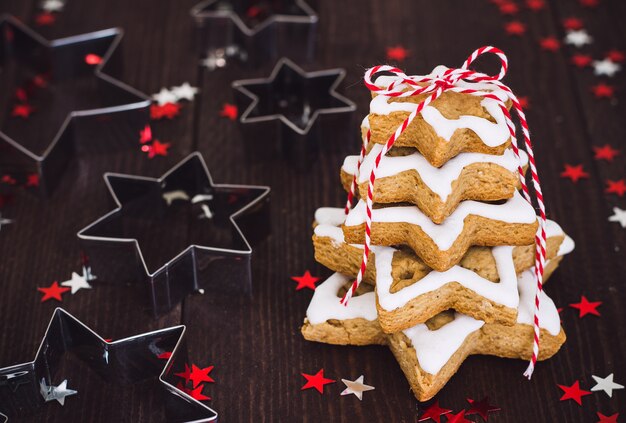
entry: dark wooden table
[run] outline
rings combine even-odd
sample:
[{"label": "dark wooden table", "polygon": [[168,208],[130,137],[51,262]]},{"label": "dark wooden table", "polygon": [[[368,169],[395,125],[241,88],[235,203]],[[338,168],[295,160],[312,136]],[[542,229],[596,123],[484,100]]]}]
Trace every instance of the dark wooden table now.
[{"label": "dark wooden table", "polygon": [[[208,294],[189,297],[183,304],[156,321],[140,305],[128,289],[99,281],[92,290],[65,297],[62,306],[106,337],[119,338],[178,323],[187,324],[191,361],[216,367],[212,374],[217,382],[205,390],[223,421],[415,422],[420,408],[390,351],[382,347],[338,347],[305,342],[298,332],[312,293],[307,290],[296,292],[290,277],[308,270],[323,277],[330,273],[314,262],[310,239],[313,211],[320,206],[340,206],[344,200],[337,172],[345,154],[358,151],[358,133],[346,141],[345,153],[326,154],[301,174],[279,160],[247,165],[237,124],[218,115],[223,103],[232,101],[231,80],[268,75],[271,68],[207,71],[199,67],[189,12],[195,0],[159,1],[69,1],[55,24],[40,30],[48,39],[116,26],[123,27],[124,81],[148,94],[187,81],[199,86],[202,94],[171,122],[158,124],[161,139],[173,142],[169,157],[150,160],[138,151],[80,157],[72,161],[55,192],[47,201],[24,193],[1,212],[18,221],[1,229],[0,237],[0,367],[32,359],[55,305],[53,300],[42,304],[36,287],[67,278],[80,264],[76,232],[110,209],[110,200],[101,175],[106,171],[158,176],[195,149],[203,154],[216,182],[270,185],[272,189],[272,236],[255,249],[253,264],[255,294],[251,300]],[[608,415],[626,411],[626,391],[615,391],[612,399],[600,392],[584,398],[582,407],[571,401],[560,402],[561,391],[556,384],[570,385],[578,379],[585,390],[593,386],[592,374],[604,376],[614,372],[617,383],[626,381],[626,314],[625,310],[626,230],[607,220],[614,206],[626,208],[626,198],[605,193],[605,180],[626,178],[626,118],[624,71],[608,82],[618,87],[614,100],[597,100],[589,88],[603,79],[569,64],[574,47],[564,45],[556,54],[540,50],[538,40],[549,35],[563,38],[562,19],[571,15],[582,18],[595,43],[583,49],[598,58],[609,48],[626,49],[626,2],[603,0],[596,9],[585,9],[573,0],[548,0],[543,11],[532,13],[521,2],[518,17],[504,18],[489,1],[361,0],[321,1],[314,5],[320,15],[316,60],[305,69],[346,68],[345,94],[358,104],[357,121],[367,112],[369,94],[360,81],[365,68],[385,61],[385,47],[402,43],[411,53],[402,66],[409,73],[422,73],[441,63],[456,67],[479,45],[494,44],[508,52],[511,66],[506,82],[520,95],[530,98],[528,116],[533,133],[549,216],[558,221],[577,243],[575,252],[565,259],[546,288],[557,305],[565,308],[561,316],[569,339],[555,358],[539,365],[531,383],[521,376],[527,363],[490,357],[471,357],[437,397],[443,406],[457,410],[467,406],[466,399],[488,397],[503,409],[489,418],[499,422],[596,422],[596,410]],[[118,422],[157,421],[162,411],[154,382],[124,387],[104,383],[68,357],[72,384],[81,392],[62,407],[54,403],[24,421]],[[362,374],[377,390],[365,394],[362,403],[353,396],[340,397],[341,382],[326,388],[324,395],[300,389],[304,382],[299,373],[314,373],[322,367],[331,379],[355,378]],[[0,8],[31,24],[38,11],[37,0],[1,0]],[[567,305],[579,301],[581,295],[603,302],[600,317],[588,316],[582,319]],[[566,163],[583,164],[590,177],[575,184],[558,176]],[[594,160],[592,146],[607,143],[623,150],[611,164]],[[515,18],[528,24],[524,37],[508,37],[502,25]]]}]

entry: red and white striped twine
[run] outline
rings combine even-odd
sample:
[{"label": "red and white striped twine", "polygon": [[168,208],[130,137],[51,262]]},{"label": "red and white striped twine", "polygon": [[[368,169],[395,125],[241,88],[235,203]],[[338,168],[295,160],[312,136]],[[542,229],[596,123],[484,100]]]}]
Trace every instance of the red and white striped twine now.
[{"label": "red and white striped twine", "polygon": [[[510,133],[512,149],[518,161],[518,171],[524,198],[532,205],[531,197],[525,181],[524,172],[519,159],[519,151],[516,134],[516,128],[504,100],[491,92],[459,86],[459,81],[481,82],[502,90],[511,101],[516,112],[522,129],[525,149],[529,158],[529,164],[536,202],[539,209],[539,226],[536,235],[535,274],[537,286],[533,321],[534,337],[532,356],[529,365],[524,374],[529,380],[532,376],[539,352],[540,331],[539,320],[539,303],[542,290],[544,268],[546,259],[546,219],[544,202],[526,117],[519,101],[511,89],[500,81],[506,74],[508,67],[507,57],[500,49],[490,46],[485,46],[474,51],[459,69],[448,69],[440,76],[408,76],[397,68],[385,65],[376,66],[368,70],[364,77],[365,84],[373,93],[390,97],[405,97],[428,94],[416,107],[388,140],[376,158],[370,174],[366,202],[366,222],[364,247],[361,265],[356,279],[341,300],[342,304],[346,305],[362,281],[366,269],[370,251],[373,197],[373,191],[376,178],[376,171],[380,162],[404,131],[424,108],[439,97],[446,91],[450,91],[488,98],[497,102],[505,117],[505,121]],[[487,75],[468,68],[479,56],[493,52],[500,60],[501,67],[497,76]],[[356,172],[354,176],[345,209],[347,215],[351,207],[361,163],[364,158],[370,134],[369,129],[364,139]],[[372,80],[382,72],[387,76],[391,76],[392,82],[386,87],[379,87]]]}]

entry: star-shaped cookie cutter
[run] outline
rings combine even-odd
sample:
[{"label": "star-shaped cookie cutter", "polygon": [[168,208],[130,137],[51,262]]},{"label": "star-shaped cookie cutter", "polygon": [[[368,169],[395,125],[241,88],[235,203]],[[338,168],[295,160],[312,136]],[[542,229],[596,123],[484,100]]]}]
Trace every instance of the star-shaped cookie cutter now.
[{"label": "star-shaped cookie cutter", "polygon": [[[79,232],[78,237],[94,272],[102,280],[119,283],[134,283],[147,281],[149,303],[155,316],[168,311],[190,293],[207,289],[224,292],[250,293],[252,288],[251,263],[252,245],[269,235],[269,187],[257,186],[214,184],[201,154],[197,152],[191,154],[158,179],[109,173],[105,174],[105,181],[117,207]],[[181,251],[166,243],[156,243],[154,237],[164,233],[177,235],[183,229],[186,248]],[[169,246],[175,252],[173,258],[166,251]],[[151,250],[141,248],[140,244],[151,246]],[[165,222],[165,227],[158,226],[160,222]]]},{"label": "star-shaped cookie cutter", "polygon": [[[0,67],[12,58],[39,73],[49,74],[52,81],[61,81],[93,74],[101,91],[102,106],[85,110],[75,110],[69,113],[50,142],[43,148],[31,148],[0,129],[0,171],[26,179],[26,175],[37,174],[39,191],[45,194],[50,192],[58,183],[70,159],[80,152],[97,152],[118,149],[136,148],[137,135],[149,120],[149,107],[151,102],[148,96],[120,81],[117,77],[121,72],[121,54],[118,48],[123,36],[122,29],[114,28],[49,41],[13,17],[6,15],[0,15]],[[90,54],[97,64],[90,64],[87,58]]]},{"label": "star-shaped cookie cutter", "polygon": [[204,0],[191,9],[191,15],[197,26],[197,43],[201,52],[207,55],[208,60],[212,60],[213,66],[206,65],[210,68],[224,67],[231,58],[256,66],[273,61],[282,56],[287,56],[297,60],[309,62],[313,59],[318,16],[304,0],[261,1],[257,0]]},{"label": "star-shaped cookie cutter", "polygon": [[307,168],[320,150],[336,150],[346,143],[341,141],[347,139],[352,115],[356,108],[355,103],[335,91],[345,76],[345,69],[330,69],[311,72],[306,72],[289,59],[283,58],[278,61],[269,77],[236,81],[232,83],[238,108],[242,111],[238,120],[247,149],[254,157],[268,158],[279,152],[298,168]]},{"label": "star-shaped cookie cutter", "polygon": [[[153,378],[159,378],[159,384],[164,390],[164,399],[165,415],[168,421],[185,422],[217,422],[217,413],[206,405],[196,400],[176,387],[174,372],[183,368],[188,361],[185,335],[186,327],[182,325],[153,331],[110,342],[106,341],[94,331],[62,308],[57,308],[54,312],[35,356],[32,361],[0,369],[0,422],[4,414],[9,417],[17,416],[22,417],[45,405],[46,401],[41,392],[42,383],[48,386],[52,385],[62,358],[65,353],[73,353],[107,382],[130,384]],[[78,397],[68,397],[67,402],[78,401]],[[170,353],[166,363],[161,355]]]}]

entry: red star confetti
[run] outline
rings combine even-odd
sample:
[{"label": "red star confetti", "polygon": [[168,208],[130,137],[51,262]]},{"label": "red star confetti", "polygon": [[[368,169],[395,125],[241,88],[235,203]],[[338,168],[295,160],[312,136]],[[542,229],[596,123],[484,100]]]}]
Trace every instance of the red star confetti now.
[{"label": "red star confetti", "polygon": [[190,381],[191,371],[191,370],[186,362],[184,371],[179,373],[175,373],[175,376],[179,377],[185,380],[185,384],[186,384]]},{"label": "red star confetti", "polygon": [[39,88],[45,88],[48,84],[48,78],[46,75],[42,74],[43,75],[36,75],[32,80],[33,85]]},{"label": "red star confetti", "polygon": [[581,318],[588,314],[592,314],[597,316],[601,316],[597,309],[603,302],[589,302],[587,298],[583,295],[579,303],[574,303],[570,304],[570,307],[575,308],[579,310],[579,317]]},{"label": "red star confetti", "polygon": [[615,181],[611,180],[607,180],[607,184],[606,193],[610,193],[615,194],[621,197],[626,193],[626,181],[623,179],[622,179]]},{"label": "red star confetti", "polygon": [[447,423],[473,423],[472,421],[467,419],[465,416],[466,416],[466,411],[462,409],[459,413],[455,414],[448,414],[447,417]]},{"label": "red star confetti", "polygon": [[526,96],[525,96],[518,97],[518,99],[519,103],[523,109],[529,109],[530,107],[530,102],[528,97]]},{"label": "red star confetti", "polygon": [[154,104],[151,105],[150,110],[151,119],[156,120],[160,119],[165,118],[171,119],[178,115],[180,111],[181,105],[176,103],[166,103],[162,105]]},{"label": "red star confetti", "polygon": [[224,103],[220,112],[220,116],[225,117],[233,121],[237,119],[238,115],[238,109],[236,105],[227,103]]},{"label": "red star confetti", "polygon": [[557,385],[564,393],[560,400],[560,401],[564,401],[570,399],[574,401],[580,405],[582,405],[582,397],[591,394],[591,391],[582,390],[579,385],[579,381],[576,381],[573,385],[569,386],[561,385]]},{"label": "red star confetti", "polygon": [[610,85],[603,83],[599,83],[599,84],[592,86],[592,88],[591,89],[596,98],[612,98],[614,94],[614,87]]},{"label": "red star confetti", "polygon": [[315,283],[321,278],[312,276],[308,270],[301,276],[293,276],[290,278],[298,283],[296,290],[300,290],[304,288],[309,288],[315,291],[316,287]]},{"label": "red star confetti", "polygon": [[194,388],[198,387],[198,385],[204,382],[211,382],[211,383],[215,382],[213,378],[208,375],[213,370],[214,366],[210,366],[205,368],[200,368],[194,364],[192,364],[191,372],[188,379],[192,382]]},{"label": "red star confetti", "polygon": [[20,87],[21,88],[16,88],[15,93],[15,97],[18,101],[22,102],[26,102],[28,97],[27,93],[25,89]]},{"label": "red star confetti", "polygon": [[428,407],[420,417],[418,421],[420,422],[431,419],[437,423],[441,423],[441,416],[452,412],[452,410],[448,409],[441,408],[438,401],[436,401],[429,407]]},{"label": "red star confetti", "polygon": [[204,386],[200,386],[194,389],[190,389],[186,387],[179,382],[176,387],[180,390],[186,393],[198,401],[211,400],[211,398],[207,396],[205,396],[202,392]]},{"label": "red star confetti", "polygon": [[24,119],[28,118],[32,113],[33,113],[34,109],[33,107],[27,104],[18,104],[13,107],[11,114],[14,117],[20,117]]},{"label": "red star confetti", "polygon": [[502,409],[500,408],[489,404],[488,396],[479,401],[476,401],[468,397],[467,400],[471,405],[470,410],[467,411],[467,415],[477,414],[481,416],[485,421],[487,421],[489,413],[499,411]]},{"label": "red star confetti", "polygon": [[168,156],[168,150],[172,145],[169,143],[162,143],[158,140],[154,140],[154,142],[150,145],[143,145],[141,149],[144,152],[148,154],[148,158],[151,159],[157,156]]},{"label": "red star confetti", "polygon": [[512,15],[517,14],[519,10],[518,6],[514,3],[509,1],[505,1],[499,5],[499,10],[501,14],[506,15]]},{"label": "red star confetti", "polygon": [[56,17],[51,13],[47,12],[42,12],[35,17],[35,22],[37,26],[48,26],[52,25],[56,21]]},{"label": "red star confetti", "polygon": [[167,351],[162,353],[157,356],[158,359],[162,359],[167,360],[171,358],[172,354],[172,352],[167,352]]},{"label": "red star confetti", "polygon": [[593,7],[597,7],[599,4],[599,0],[579,0],[579,2],[582,6],[591,8]]},{"label": "red star confetti", "polygon": [[607,52],[605,57],[613,62],[617,63],[621,63],[625,60],[626,56],[623,51],[618,50],[614,49]]},{"label": "red star confetti", "polygon": [[534,12],[537,12],[545,8],[545,4],[544,0],[526,0],[526,7]]},{"label": "red star confetti", "polygon": [[583,164],[574,166],[573,165],[565,164],[565,170],[559,175],[563,178],[568,178],[572,180],[575,184],[579,179],[584,178],[589,178],[589,174],[583,170]]},{"label": "red star confetti", "polygon": [[540,47],[544,50],[552,52],[556,52],[560,47],[560,42],[556,37],[550,36],[548,37],[542,38],[540,41]]},{"label": "red star confetti", "polygon": [[97,65],[101,63],[102,61],[102,57],[96,54],[91,53],[86,55],[85,54],[84,60],[86,64],[91,65]]},{"label": "red star confetti", "polygon": [[52,299],[56,300],[60,302],[62,301],[62,295],[66,292],[70,290],[70,288],[63,287],[59,286],[58,282],[54,281],[49,287],[39,287],[36,289],[44,294],[41,299],[41,303]]},{"label": "red star confetti", "polygon": [[512,21],[505,24],[505,31],[510,35],[515,36],[519,36],[523,35],[526,31],[526,25],[518,21]]},{"label": "red star confetti", "polygon": [[617,155],[621,154],[619,150],[615,149],[609,144],[606,144],[600,147],[593,145],[594,154],[594,158],[598,160],[605,159],[603,160],[612,161]]},{"label": "red star confetti", "polygon": [[586,67],[590,65],[593,60],[592,57],[586,54],[574,54],[571,58],[572,63],[576,66],[580,68]]},{"label": "red star confetti", "polygon": [[311,375],[303,373],[300,374],[307,380],[306,384],[302,386],[301,390],[304,390],[312,388],[316,389],[320,394],[323,394],[323,389],[326,384],[335,383],[335,380],[329,379],[324,377],[324,369],[320,369],[315,375]]},{"label": "red star confetti", "polygon": [[152,133],[150,125],[145,125],[144,129],[140,130],[139,139],[140,144],[144,144],[151,141],[152,139]]},{"label": "red star confetti", "polygon": [[39,185],[39,175],[34,173],[32,174],[27,175],[26,184],[25,182],[26,187],[38,187]]},{"label": "red star confetti", "polygon": [[262,13],[263,9],[257,6],[250,6],[246,11],[246,16],[247,16],[251,18],[255,18],[256,17]]},{"label": "red star confetti", "polygon": [[619,417],[619,413],[616,413],[610,416],[607,416],[597,411],[597,415],[599,419],[596,423],[618,423],[617,418]]},{"label": "red star confetti", "polygon": [[16,181],[11,175],[5,174],[0,179],[1,182],[5,184],[11,185],[15,185],[16,183]]},{"label": "red star confetti", "polygon": [[567,30],[578,30],[583,28],[583,23],[581,19],[574,17],[568,17],[563,20],[563,27]]},{"label": "red star confetti", "polygon": [[397,45],[398,46],[387,47],[386,52],[386,56],[387,60],[404,61],[408,56],[408,50],[401,46]]}]

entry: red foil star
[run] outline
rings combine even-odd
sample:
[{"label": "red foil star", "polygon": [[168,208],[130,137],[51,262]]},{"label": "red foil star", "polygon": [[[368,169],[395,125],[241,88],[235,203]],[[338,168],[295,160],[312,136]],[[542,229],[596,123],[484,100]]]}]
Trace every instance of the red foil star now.
[{"label": "red foil star", "polygon": [[20,117],[24,119],[28,118],[32,113],[33,113],[34,109],[33,107],[27,104],[16,104],[13,108],[11,114],[14,117]]},{"label": "red foil star", "polygon": [[190,389],[186,387],[179,382],[176,387],[180,390],[186,393],[198,401],[211,400],[211,398],[207,396],[205,396],[202,392],[204,386],[200,386],[194,389]]},{"label": "red foil star", "polygon": [[591,391],[582,390],[579,385],[579,381],[576,381],[573,385],[569,386],[562,385],[558,385],[559,388],[564,391],[564,395],[560,399],[560,401],[564,401],[570,399],[574,401],[580,405],[582,405],[582,397],[591,394]]},{"label": "red foil star", "polygon": [[408,50],[402,46],[398,45],[390,47],[386,47],[386,56],[387,60],[404,61],[408,56]]},{"label": "red foil star", "polygon": [[58,282],[54,281],[49,287],[39,287],[36,289],[44,294],[42,298],[41,297],[41,302],[44,302],[53,299],[60,302],[62,301],[62,295],[71,289],[68,287],[63,287],[59,286]]},{"label": "red foil star", "polygon": [[618,423],[617,418],[619,417],[619,413],[616,413],[610,416],[607,416],[599,412],[596,413],[599,419],[596,423]]},{"label": "red foil star", "polygon": [[48,26],[52,25],[56,21],[56,17],[52,13],[46,12],[42,12],[35,17],[35,24],[38,26]]},{"label": "red foil star", "polygon": [[167,352],[167,351],[158,355],[157,358],[160,359],[168,360],[172,356],[172,352]]},{"label": "red foil star", "polygon": [[447,417],[447,423],[475,423],[466,418],[466,411],[462,409],[459,413],[455,414],[448,414]]},{"label": "red foil star", "polygon": [[427,408],[421,416],[420,416],[418,421],[420,422],[431,419],[437,423],[441,423],[441,416],[452,412],[452,410],[448,409],[441,408],[438,401],[435,401],[431,406]]},{"label": "red foil star", "polygon": [[586,54],[574,54],[571,59],[572,63],[576,66],[580,68],[586,67],[590,65],[592,61],[592,57]]},{"label": "red foil star", "polygon": [[610,85],[603,83],[599,83],[599,84],[592,86],[592,88],[591,89],[596,98],[612,98],[614,94],[614,87]]},{"label": "red foil star", "polygon": [[587,298],[583,295],[579,303],[574,303],[570,304],[570,307],[575,308],[579,310],[579,317],[581,318],[588,314],[592,314],[597,316],[601,316],[597,309],[603,302],[589,302]]},{"label": "red foil star", "polygon": [[10,185],[14,185],[16,184],[16,180],[10,175],[6,174],[0,178],[0,182]]},{"label": "red foil star", "polygon": [[563,20],[563,27],[567,30],[578,30],[583,28],[583,23],[581,19],[574,17],[568,17]]},{"label": "red foil star", "polygon": [[549,37],[542,38],[540,41],[540,47],[544,50],[552,52],[556,52],[560,47],[560,42],[557,38],[553,36],[549,36]]},{"label": "red foil star", "polygon": [[606,144],[600,147],[594,145],[593,148],[595,154],[594,158],[599,160],[603,159],[608,161],[612,161],[615,157],[620,154],[620,150],[614,149],[610,144]]},{"label": "red foil star", "polygon": [[26,184],[25,182],[26,187],[38,187],[39,185],[39,175],[34,173],[32,174],[27,175]]},{"label": "red foil star", "polygon": [[607,52],[605,57],[614,62],[617,63],[623,62],[626,58],[624,52],[614,49]]},{"label": "red foil star", "polygon": [[162,105],[154,104],[151,105],[150,110],[151,119],[156,120],[165,118],[172,119],[179,114],[181,105],[174,103],[166,103]]},{"label": "red foil star", "polygon": [[614,181],[612,180],[607,180],[607,184],[606,193],[612,193],[617,195],[621,197],[626,193],[626,181],[623,179],[622,179]]},{"label": "red foil star", "polygon": [[467,399],[471,406],[470,410],[466,414],[468,415],[477,414],[481,416],[486,422],[489,414],[491,412],[501,411],[501,408],[489,404],[488,396],[479,401],[476,401],[470,398]]},{"label": "red foil star", "polygon": [[589,174],[583,170],[583,164],[572,166],[574,165],[565,164],[565,169],[560,175],[561,177],[570,179],[576,183],[579,179],[584,178],[589,178]]},{"label": "red foil star", "polygon": [[515,36],[519,36],[523,35],[526,31],[526,25],[521,22],[517,21],[512,21],[505,24],[505,31],[510,35]]},{"label": "red foil star", "polygon": [[505,1],[499,5],[499,10],[501,14],[506,15],[513,15],[518,13],[519,9],[519,7],[514,3],[510,1]]},{"label": "red foil star", "polygon": [[215,382],[213,378],[208,375],[213,370],[214,366],[210,366],[205,368],[200,368],[194,364],[192,364],[191,372],[188,379],[192,382],[194,388],[198,387],[198,385],[204,382],[211,382],[211,383]]},{"label": "red foil star", "polygon": [[544,0],[526,0],[526,7],[534,12],[537,12],[545,8],[545,4]]},{"label": "red foil star", "polygon": [[324,377],[324,369],[320,369],[315,375],[311,375],[303,373],[300,374],[307,380],[306,384],[302,386],[301,390],[304,390],[313,388],[317,390],[321,394],[323,394],[324,385],[328,384],[335,383],[335,380],[329,379]]},{"label": "red foil star", "polygon": [[587,7],[594,8],[592,7],[596,7],[600,4],[599,0],[579,0],[579,2],[582,6]]},{"label": "red foil star", "polygon": [[86,55],[85,55],[84,59],[86,64],[91,65],[97,65],[101,63],[102,61],[102,57],[96,54],[91,53]]},{"label": "red foil star", "polygon": [[142,151],[148,154],[148,158],[151,159],[157,156],[168,156],[168,150],[171,146],[171,143],[162,143],[158,140],[155,139],[151,145],[144,144],[141,148]]},{"label": "red foil star", "polygon": [[183,372],[175,373],[175,376],[179,377],[185,380],[185,384],[187,384],[189,382],[191,374],[191,370],[188,365],[189,364],[185,363],[185,368]]},{"label": "red foil star", "polygon": [[150,125],[146,124],[144,128],[145,129],[140,130],[140,134],[139,139],[140,144],[144,144],[151,141],[152,139],[152,133]]},{"label": "red foil star", "polygon": [[238,109],[236,105],[227,103],[224,103],[219,113],[220,116],[225,117],[233,121],[237,119],[238,115]]},{"label": "red foil star", "polygon": [[308,270],[301,276],[293,276],[290,278],[298,283],[296,290],[300,290],[304,288],[308,288],[312,290],[316,289],[315,283],[321,278],[317,277],[313,277]]},{"label": "red foil star", "polygon": [[26,102],[28,98],[28,96],[27,92],[24,88],[18,87],[15,91],[15,97],[18,101],[22,102]]}]

